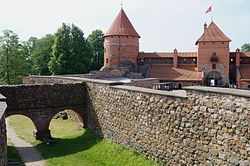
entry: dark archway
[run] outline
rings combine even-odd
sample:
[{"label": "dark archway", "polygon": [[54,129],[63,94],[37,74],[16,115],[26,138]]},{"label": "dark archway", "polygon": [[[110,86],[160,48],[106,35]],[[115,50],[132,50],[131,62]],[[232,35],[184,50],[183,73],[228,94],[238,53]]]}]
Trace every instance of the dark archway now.
[{"label": "dark archway", "polygon": [[222,86],[222,77],[220,73],[220,72],[214,70],[210,72],[209,72],[206,78],[206,85],[209,86]]}]

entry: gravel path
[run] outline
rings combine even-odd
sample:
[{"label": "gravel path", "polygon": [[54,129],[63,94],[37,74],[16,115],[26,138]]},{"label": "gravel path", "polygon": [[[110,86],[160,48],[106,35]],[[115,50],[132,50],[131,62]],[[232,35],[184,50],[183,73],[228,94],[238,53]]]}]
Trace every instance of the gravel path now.
[{"label": "gravel path", "polygon": [[14,145],[14,146],[17,150],[19,154],[22,159],[22,160],[26,166],[45,166],[45,164],[43,160],[43,158],[37,150],[29,143],[28,143],[22,139],[17,136],[15,132],[9,125],[7,120],[6,119],[7,136]]}]

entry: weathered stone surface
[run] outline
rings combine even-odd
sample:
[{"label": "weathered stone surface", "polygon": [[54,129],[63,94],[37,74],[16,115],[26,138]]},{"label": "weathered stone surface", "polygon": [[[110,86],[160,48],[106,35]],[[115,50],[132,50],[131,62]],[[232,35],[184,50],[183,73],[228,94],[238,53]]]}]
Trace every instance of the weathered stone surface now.
[{"label": "weathered stone surface", "polygon": [[0,165],[2,166],[6,166],[7,164],[7,140],[6,136],[5,119],[5,115],[4,117],[5,110],[7,106],[5,102],[5,98],[4,97],[0,95]]},{"label": "weathered stone surface", "polygon": [[[144,154],[153,160],[162,162],[166,165],[245,165],[249,164],[250,156],[249,148],[250,132],[250,100],[248,96],[237,95],[232,92],[226,94],[209,91],[201,91],[187,90],[187,98],[182,98],[175,95],[165,95],[146,90],[144,92],[127,87],[123,89],[121,86],[115,88],[104,82],[85,80],[87,86],[89,99],[88,102],[89,111],[86,118],[88,127],[105,138],[111,139],[116,142],[125,146],[135,148],[139,152]],[[41,77],[37,80],[41,83],[52,81],[57,82],[72,82],[81,80],[66,79],[46,78]],[[36,78],[32,80],[36,83]]]}]

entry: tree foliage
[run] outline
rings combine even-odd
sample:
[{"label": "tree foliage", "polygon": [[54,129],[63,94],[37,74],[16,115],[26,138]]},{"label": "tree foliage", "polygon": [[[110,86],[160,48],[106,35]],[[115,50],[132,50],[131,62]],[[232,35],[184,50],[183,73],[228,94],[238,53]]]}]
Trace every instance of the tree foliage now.
[{"label": "tree foliage", "polygon": [[241,50],[243,52],[250,52],[250,43],[246,43],[242,45]]},{"label": "tree foliage", "polygon": [[95,30],[88,36],[87,40],[90,46],[92,51],[91,64],[91,70],[98,70],[103,66],[104,58],[104,44],[103,46],[104,40],[104,33],[100,30]]},{"label": "tree foliage", "polygon": [[49,71],[48,64],[52,55],[52,47],[54,43],[54,35],[49,34],[40,39],[36,40],[35,45],[33,45],[31,53],[31,55],[33,63],[32,70],[33,70],[33,74],[45,75],[49,75],[52,73]]},{"label": "tree foliage", "polygon": [[52,55],[51,59],[49,63],[49,70],[54,74],[68,74],[83,73],[87,73],[89,69],[89,60],[91,55],[91,51],[84,37],[84,34],[81,29],[74,25],[68,25],[64,23],[62,25],[58,30],[55,35],[55,39],[54,44],[52,48]]},{"label": "tree foliage", "polygon": [[26,47],[20,43],[18,35],[13,32],[14,31],[8,30],[4,30],[2,36],[0,36],[0,83],[3,84],[16,84],[21,82],[21,76],[26,75],[28,74],[30,69],[29,66],[29,58],[27,54],[27,47]]}]

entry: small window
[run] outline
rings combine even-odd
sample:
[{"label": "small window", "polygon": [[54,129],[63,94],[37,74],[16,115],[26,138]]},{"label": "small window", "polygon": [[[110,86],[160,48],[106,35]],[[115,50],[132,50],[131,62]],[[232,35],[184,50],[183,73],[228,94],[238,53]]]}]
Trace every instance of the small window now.
[{"label": "small window", "polygon": [[107,57],[106,59],[106,63],[110,62],[109,61]]},{"label": "small window", "polygon": [[248,89],[250,89],[250,83],[248,86]]},{"label": "small window", "polygon": [[128,38],[130,36],[125,36]]},{"label": "small window", "polygon": [[216,69],[216,64],[212,64],[212,69]]},{"label": "small window", "polygon": [[216,42],[212,42],[213,46],[215,43]]},{"label": "small window", "polygon": [[224,42],[222,42],[222,45],[224,45]]},{"label": "small window", "polygon": [[206,42],[203,42],[204,45],[206,45]]}]

